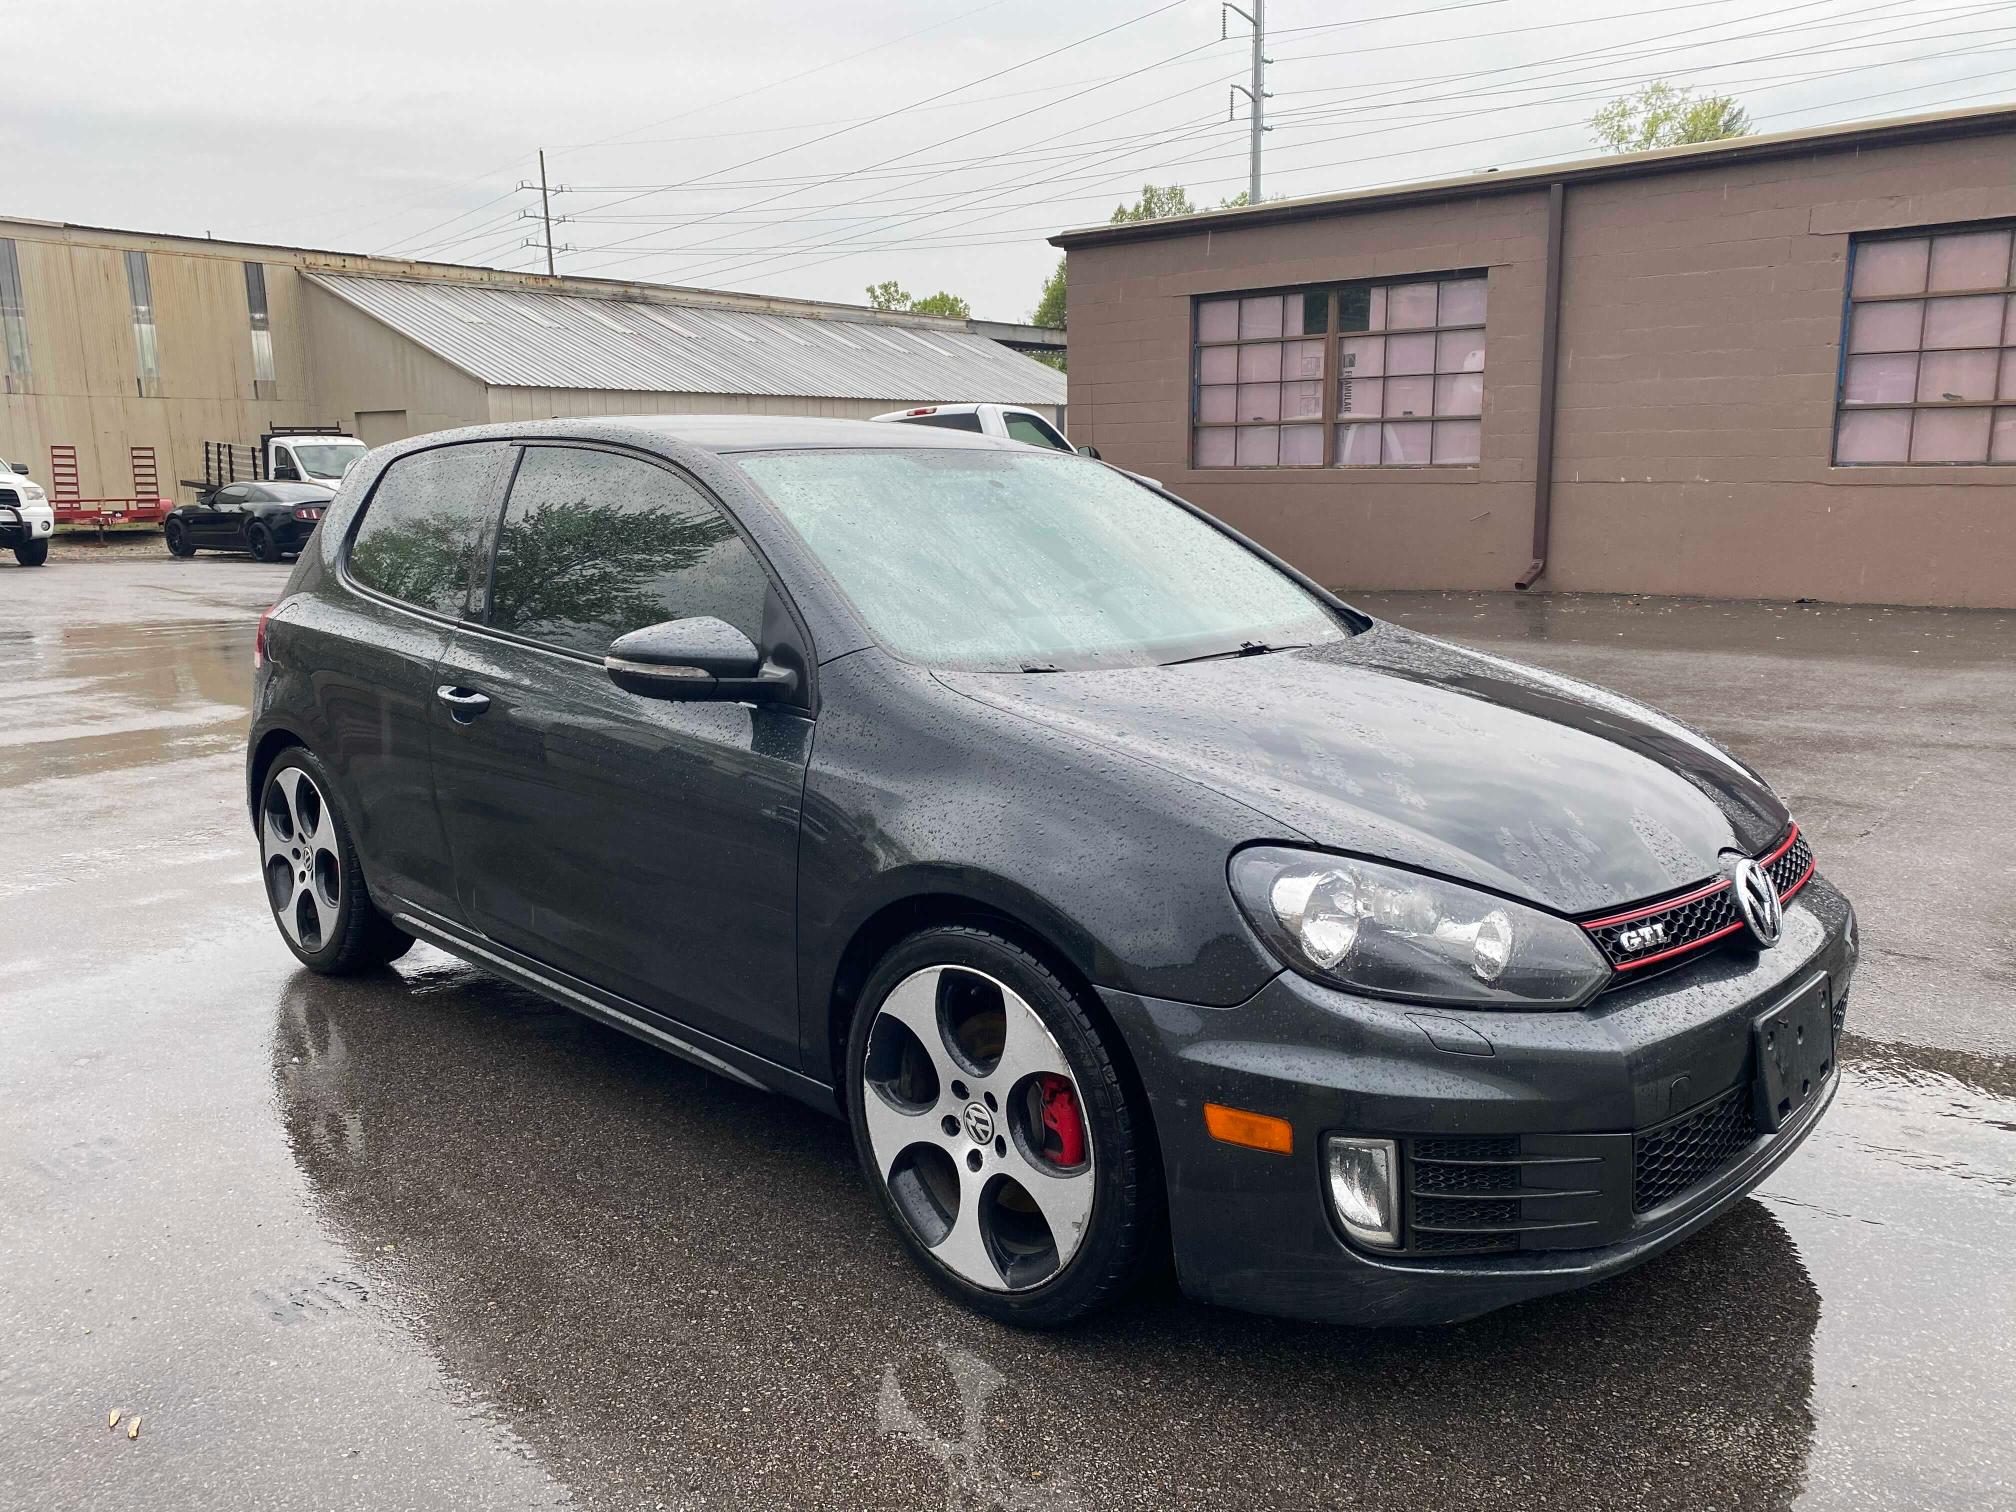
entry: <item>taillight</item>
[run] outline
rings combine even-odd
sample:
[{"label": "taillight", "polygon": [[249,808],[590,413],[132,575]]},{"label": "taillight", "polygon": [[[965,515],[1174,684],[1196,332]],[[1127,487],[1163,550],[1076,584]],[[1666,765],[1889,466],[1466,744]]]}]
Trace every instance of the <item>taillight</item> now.
[{"label": "taillight", "polygon": [[254,659],[255,670],[262,669],[266,662],[268,622],[275,606],[269,606],[259,617],[255,634]]},{"label": "taillight", "polygon": [[301,506],[295,508],[292,512],[294,519],[299,522],[312,523],[320,520],[322,512],[320,508],[311,506]]}]

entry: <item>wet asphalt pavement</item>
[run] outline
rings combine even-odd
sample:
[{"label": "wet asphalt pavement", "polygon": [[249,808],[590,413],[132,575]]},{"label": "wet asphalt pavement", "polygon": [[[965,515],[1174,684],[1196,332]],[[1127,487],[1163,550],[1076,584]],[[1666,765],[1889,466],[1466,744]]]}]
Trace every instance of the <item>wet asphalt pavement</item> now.
[{"label": "wet asphalt pavement", "polygon": [[723,1082],[419,947],[391,973],[335,984],[297,969],[267,916],[239,787],[254,618],[287,569],[161,557],[0,569],[0,1508],[1245,1508],[2016,1507],[2016,614],[1426,594],[1365,598],[1374,612],[1657,700],[1752,758],[1773,778],[1862,915],[1866,955],[1851,1004],[1843,1089],[1822,1129],[1763,1189],[1702,1235],[1621,1280],[1451,1329],[1365,1334],[1205,1310],[1160,1287],[1076,1333],[1023,1336],[958,1312],[914,1273],[870,1206],[840,1124]]}]

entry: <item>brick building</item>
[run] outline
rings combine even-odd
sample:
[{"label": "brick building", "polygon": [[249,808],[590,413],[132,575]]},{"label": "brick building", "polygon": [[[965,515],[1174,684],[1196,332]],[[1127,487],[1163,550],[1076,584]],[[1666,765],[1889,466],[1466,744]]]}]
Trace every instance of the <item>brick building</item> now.
[{"label": "brick building", "polygon": [[1327,583],[1344,587],[1541,588],[2016,607],[2016,108],[2000,107],[1765,136],[1067,233],[1072,438],[1210,508]]}]

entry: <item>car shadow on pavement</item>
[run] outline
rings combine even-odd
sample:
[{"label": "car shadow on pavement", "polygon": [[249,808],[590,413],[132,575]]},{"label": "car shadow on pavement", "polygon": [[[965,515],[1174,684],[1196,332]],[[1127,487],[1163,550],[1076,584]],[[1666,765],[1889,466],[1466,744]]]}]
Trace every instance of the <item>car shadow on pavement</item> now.
[{"label": "car shadow on pavement", "polygon": [[787,1101],[733,1085],[426,950],[398,971],[345,980],[293,976],[277,1009],[274,1082],[287,1139],[324,1226],[349,1253],[389,1326],[414,1331],[448,1375],[485,1402],[588,1505],[1039,1507],[1335,1505],[1422,1508],[1518,1505],[1784,1507],[1799,1493],[1812,1436],[1813,1341],[1820,1301],[1788,1235],[1762,1204],[1748,1200],[1695,1239],[1621,1279],[1451,1328],[1359,1331],[1262,1319],[1192,1304],[1165,1278],[1093,1324],[1060,1334],[1021,1334],[963,1312],[916,1273],[861,1184],[845,1127]]}]

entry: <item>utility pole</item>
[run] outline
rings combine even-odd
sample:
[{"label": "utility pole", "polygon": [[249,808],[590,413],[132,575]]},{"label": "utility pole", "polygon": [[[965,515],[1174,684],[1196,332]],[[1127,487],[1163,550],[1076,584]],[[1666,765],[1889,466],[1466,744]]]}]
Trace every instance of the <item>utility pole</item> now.
[{"label": "utility pole", "polygon": [[1249,182],[1249,205],[1258,205],[1262,198],[1262,134],[1270,129],[1265,123],[1264,101],[1270,96],[1264,85],[1265,54],[1265,0],[1251,0],[1251,12],[1228,0],[1221,0],[1221,40],[1226,36],[1224,12],[1230,10],[1247,20],[1252,28],[1251,86],[1232,85],[1231,89],[1248,97],[1250,105]]},{"label": "utility pole", "polygon": [[[552,236],[552,227],[548,186],[543,148],[538,150],[542,207],[542,219],[544,223],[546,255],[549,276],[556,276]],[[1258,179],[1258,160],[1256,147],[1254,173],[1256,186]],[[1257,5],[1262,0],[1256,0]]]},{"label": "utility pole", "polygon": [[[519,190],[538,189],[541,197],[540,209],[536,212],[529,210],[520,210],[520,218],[541,220],[543,227],[543,242],[549,276],[556,276],[555,255],[556,251],[570,251],[578,249],[564,245],[556,246],[553,240],[553,226],[556,221],[564,223],[571,217],[551,215],[550,195],[571,193],[567,185],[548,186],[544,150],[538,149],[539,176],[537,182],[522,180],[516,185]],[[541,244],[528,240],[524,245],[536,246]]]}]

